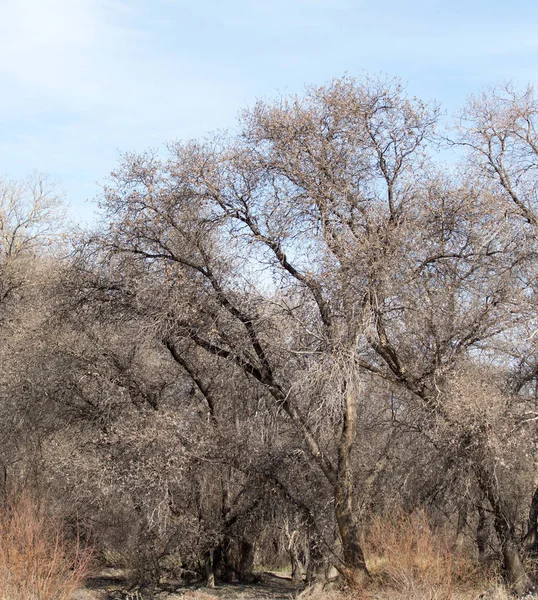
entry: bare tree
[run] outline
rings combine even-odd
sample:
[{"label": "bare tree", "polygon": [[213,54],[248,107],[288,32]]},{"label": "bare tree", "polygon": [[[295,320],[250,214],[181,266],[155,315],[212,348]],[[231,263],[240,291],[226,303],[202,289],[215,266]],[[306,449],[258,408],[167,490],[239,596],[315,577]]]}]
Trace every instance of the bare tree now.
[{"label": "bare tree", "polygon": [[[535,277],[536,237],[538,223],[536,202],[538,157],[538,134],[537,130],[538,106],[532,86],[520,91],[511,84],[485,89],[480,95],[471,97],[461,112],[456,143],[467,149],[467,170],[493,189],[492,199],[500,217],[516,223],[518,243],[522,249],[523,260],[518,272],[519,301],[516,308],[523,322],[518,331],[518,337],[508,350],[511,373],[509,377],[509,391],[528,403],[520,420],[529,423],[533,413],[535,402],[536,362],[536,348],[534,338],[537,323]],[[529,524],[526,538],[528,546],[532,548],[536,537],[536,492],[529,511]],[[535,432],[527,428],[528,435],[535,436]]]},{"label": "bare tree", "polygon": [[242,114],[238,134],[170,145],[166,158],[150,153],[124,155],[103,193],[103,224],[78,242],[71,261],[60,266],[48,249],[57,232],[57,199],[44,184],[3,185],[0,266],[6,315],[0,395],[12,418],[1,422],[5,452],[19,460],[20,452],[10,446],[15,414],[39,452],[38,478],[61,505],[64,479],[77,484],[72,508],[98,527],[102,548],[126,545],[146,576],[156,577],[166,557],[180,553],[189,568],[205,559],[208,578],[251,580],[256,544],[266,556],[291,557],[298,583],[308,554],[321,564],[326,553],[351,585],[361,585],[369,575],[360,535],[371,514],[425,506],[441,522],[453,521],[458,548],[468,534],[485,553],[486,528],[496,533],[488,542],[503,562],[510,582],[518,592],[531,586],[521,555],[520,528],[529,520],[528,545],[536,538],[536,505],[524,515],[523,499],[532,496],[537,391],[536,330],[536,266],[534,101],[530,90],[519,96],[509,88],[471,101],[460,122],[460,143],[470,151],[463,168],[451,170],[434,163],[438,109],[408,96],[397,81],[343,78],[273,103],[260,102]]},{"label": "bare tree", "polygon": [[[351,582],[358,583],[367,572],[356,523],[352,460],[357,424],[357,396],[361,390],[359,370],[380,375],[379,366],[362,360],[357,340],[367,340],[392,369],[392,378],[404,378],[378,318],[374,336],[367,333],[380,310],[373,285],[378,264],[387,264],[400,242],[409,202],[413,198],[424,162],[422,148],[433,129],[437,114],[421,103],[408,100],[399,86],[393,82],[340,80],[321,88],[310,88],[305,99],[284,100],[277,106],[258,105],[244,116],[243,135],[237,140],[172,146],[172,158],[164,164],[152,155],[127,157],[102,200],[112,224],[101,245],[113,254],[134,256],[166,280],[177,308],[165,321],[161,336],[168,349],[186,366],[191,342],[218,360],[231,360],[283,410],[300,433],[312,459],[334,490],[335,510],[343,551],[341,570]],[[322,385],[318,394],[293,383],[295,370],[306,371],[318,362],[327,365],[336,360],[338,377],[330,391]],[[319,425],[333,431],[326,448],[317,433]],[[267,277],[273,278],[275,290],[269,293],[262,291]],[[325,414],[331,404],[339,417],[328,423]],[[358,261],[360,274],[351,268]],[[408,383],[417,392],[417,383]]]},{"label": "bare tree", "polygon": [[28,270],[32,268],[36,255],[44,256],[54,245],[58,245],[59,237],[65,233],[65,210],[62,203],[62,196],[55,184],[51,183],[45,175],[36,173],[24,180],[10,180],[6,178],[0,178],[0,306],[4,305],[24,284],[29,279]]}]

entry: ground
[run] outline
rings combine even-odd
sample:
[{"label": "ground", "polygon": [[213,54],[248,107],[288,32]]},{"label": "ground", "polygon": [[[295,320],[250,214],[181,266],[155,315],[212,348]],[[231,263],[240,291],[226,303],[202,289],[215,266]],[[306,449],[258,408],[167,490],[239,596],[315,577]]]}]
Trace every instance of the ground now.
[{"label": "ground", "polygon": [[228,600],[261,600],[265,599],[278,600],[289,600],[295,597],[300,590],[291,584],[291,577],[278,573],[265,572],[261,574],[261,582],[253,585],[231,584],[220,584],[211,590],[198,584],[185,586],[175,585],[168,585],[157,588],[133,588],[123,576],[120,571],[108,570],[88,579],[84,588],[78,591],[72,596],[72,600],[177,600],[181,598],[185,600],[213,600],[217,598]]}]

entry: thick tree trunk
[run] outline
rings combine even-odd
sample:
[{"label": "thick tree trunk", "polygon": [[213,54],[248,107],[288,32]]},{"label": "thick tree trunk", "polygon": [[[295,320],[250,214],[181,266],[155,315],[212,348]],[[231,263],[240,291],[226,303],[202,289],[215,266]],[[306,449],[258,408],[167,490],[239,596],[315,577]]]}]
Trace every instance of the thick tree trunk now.
[{"label": "thick tree trunk", "polygon": [[527,530],[524,542],[526,550],[534,555],[538,554],[538,486],[535,491],[530,505]]},{"label": "thick tree trunk", "polygon": [[494,517],[494,527],[500,543],[503,560],[503,565],[507,581],[515,593],[522,594],[531,589],[533,585],[524,567],[515,535],[513,522],[506,507],[494,478],[487,468],[481,467],[478,471],[478,480],[484,494],[491,505]]},{"label": "thick tree trunk", "polygon": [[311,537],[309,537],[308,554],[307,558],[306,581],[307,585],[310,585],[323,569],[323,557],[315,540]]},{"label": "thick tree trunk", "polygon": [[290,550],[290,558],[292,569],[292,585],[299,585],[303,583],[304,567],[297,553],[296,549]]},{"label": "thick tree trunk", "polygon": [[525,570],[516,539],[514,534],[513,525],[507,517],[501,505],[493,506],[494,516],[494,527],[500,542],[503,559],[503,565],[507,580],[516,593],[524,593],[533,587],[530,579]]},{"label": "thick tree trunk", "polygon": [[530,579],[525,570],[513,529],[513,525],[506,518],[505,514],[494,509],[494,523],[495,529],[500,541],[504,565],[507,581],[516,593],[524,593],[533,587]]},{"label": "thick tree trunk", "polygon": [[454,545],[454,551],[457,553],[461,553],[465,542],[465,529],[467,525],[468,505],[465,503],[460,506],[458,513],[458,518],[456,534]]},{"label": "thick tree trunk", "polygon": [[239,546],[240,556],[238,572],[239,582],[247,584],[253,583],[255,578],[253,573],[254,563],[254,545],[243,537],[240,541]]},{"label": "thick tree trunk", "polygon": [[339,567],[343,576],[353,586],[360,587],[369,577],[364,555],[360,543],[359,534],[354,512],[352,467],[351,460],[351,452],[355,436],[357,415],[356,410],[356,399],[354,381],[348,381],[345,387],[345,406],[343,426],[338,454],[338,461],[337,478],[335,486],[335,515],[342,544],[343,556],[343,567]]},{"label": "thick tree trunk", "polygon": [[344,566],[339,569],[347,581],[353,586],[360,587],[369,578],[369,574],[360,542],[358,527],[355,521],[351,503],[351,498],[346,496],[345,494],[337,493],[335,512],[336,519],[342,545]]},{"label": "thick tree trunk", "polygon": [[504,563],[504,567],[509,585],[517,594],[523,594],[533,588],[533,584],[525,570],[520,554],[518,546],[512,533],[510,536],[505,538],[501,544],[502,548]]},{"label": "thick tree trunk", "polygon": [[213,551],[211,550],[206,553],[205,562],[205,567],[206,587],[211,588],[215,588],[215,578],[213,564]]},{"label": "thick tree trunk", "polygon": [[369,574],[360,542],[359,533],[354,513],[353,492],[353,483],[351,457],[351,452],[355,436],[356,424],[356,399],[354,385],[351,381],[346,383],[345,390],[346,402],[343,426],[338,455],[338,463],[337,478],[335,488],[335,515],[343,551],[343,565],[338,568],[349,584],[355,587],[361,587],[369,577]]},{"label": "thick tree trunk", "polygon": [[478,521],[476,535],[476,540],[479,558],[482,562],[485,558],[488,541],[488,529],[487,524],[486,511],[483,506],[478,506]]},{"label": "thick tree trunk", "polygon": [[316,568],[312,560],[310,560],[307,565],[305,577],[305,581],[307,585],[311,585],[314,581]]},{"label": "thick tree trunk", "polygon": [[296,530],[290,532],[288,524],[286,523],[285,531],[288,540],[287,549],[290,558],[292,577],[292,584],[297,585],[301,584],[303,582],[304,566],[300,559],[297,541],[298,531]]}]

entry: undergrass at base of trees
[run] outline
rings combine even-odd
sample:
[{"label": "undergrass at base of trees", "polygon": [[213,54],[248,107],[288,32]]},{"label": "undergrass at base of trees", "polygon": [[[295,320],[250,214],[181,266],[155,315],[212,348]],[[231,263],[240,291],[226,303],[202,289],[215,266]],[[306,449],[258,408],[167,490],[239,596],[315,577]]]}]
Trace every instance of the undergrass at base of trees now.
[{"label": "undergrass at base of trees", "polygon": [[22,495],[11,499],[0,511],[0,600],[68,600],[74,591],[81,586],[87,574],[92,554],[89,548],[85,547],[77,540],[68,542],[60,524],[46,514],[45,510],[27,495]]}]

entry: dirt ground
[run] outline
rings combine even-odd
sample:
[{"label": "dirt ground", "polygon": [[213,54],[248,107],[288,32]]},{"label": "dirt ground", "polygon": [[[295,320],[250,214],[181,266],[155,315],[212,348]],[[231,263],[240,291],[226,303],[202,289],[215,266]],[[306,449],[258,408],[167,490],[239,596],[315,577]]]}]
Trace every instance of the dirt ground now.
[{"label": "dirt ground", "polygon": [[266,572],[260,574],[261,582],[251,585],[235,584],[220,584],[211,590],[198,584],[186,585],[168,585],[152,588],[132,588],[120,571],[109,570],[88,579],[84,588],[78,591],[72,596],[72,600],[180,600],[213,600],[217,598],[229,600],[261,600],[265,599],[278,600],[292,600],[301,590],[291,584],[291,578],[282,574]]}]

